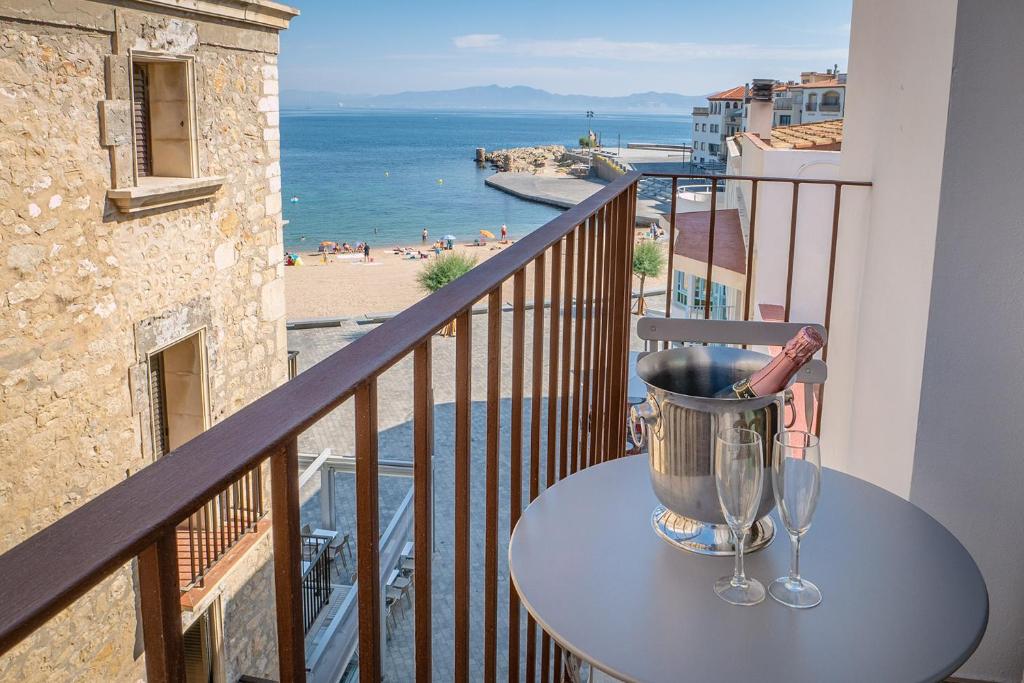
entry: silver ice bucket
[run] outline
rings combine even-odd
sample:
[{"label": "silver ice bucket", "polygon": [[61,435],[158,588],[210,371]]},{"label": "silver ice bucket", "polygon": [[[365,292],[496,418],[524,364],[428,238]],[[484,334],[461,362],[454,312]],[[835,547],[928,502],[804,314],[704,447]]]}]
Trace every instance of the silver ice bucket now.
[{"label": "silver ice bucket", "polygon": [[715,483],[714,462],[715,436],[723,428],[741,426],[760,432],[764,446],[764,486],[756,521],[748,537],[747,550],[754,551],[767,546],[774,537],[774,527],[768,515],[775,505],[770,475],[773,437],[782,427],[785,402],[784,393],[750,399],[711,398],[715,392],[756,371],[768,362],[769,357],[760,353],[726,347],[699,347],[695,346],[650,353],[637,362],[637,374],[649,389],[646,402],[633,407],[630,423],[636,440],[647,445],[652,486],[662,505],[655,508],[652,519],[655,530],[668,541],[690,551],[712,555],[734,555],[735,548],[719,504]]}]

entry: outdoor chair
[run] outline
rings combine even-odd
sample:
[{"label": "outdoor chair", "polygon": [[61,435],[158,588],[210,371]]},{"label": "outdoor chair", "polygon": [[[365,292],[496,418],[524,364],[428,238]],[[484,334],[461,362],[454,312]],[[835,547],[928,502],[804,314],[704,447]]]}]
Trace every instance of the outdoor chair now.
[{"label": "outdoor chair", "polygon": [[[347,578],[351,579],[352,575],[351,571],[349,567],[348,560],[354,560],[350,545],[350,535],[347,533],[339,534],[330,542],[330,548],[333,554],[332,559],[337,569],[339,560],[340,566],[344,567]],[[341,572],[339,568],[338,574],[341,578]],[[346,553],[348,557],[346,561]]]},{"label": "outdoor chair", "polygon": [[[637,320],[637,336],[645,341],[648,354],[659,349],[659,342],[670,344],[702,343],[753,346],[782,346],[804,326],[813,327],[827,343],[827,333],[823,325],[790,322],[742,321],[669,318],[647,316]],[[815,411],[814,388],[819,385],[823,385],[827,378],[827,366],[824,360],[815,358],[802,367],[794,379],[794,383],[803,384],[803,408],[805,424],[808,428],[813,424]]]}]

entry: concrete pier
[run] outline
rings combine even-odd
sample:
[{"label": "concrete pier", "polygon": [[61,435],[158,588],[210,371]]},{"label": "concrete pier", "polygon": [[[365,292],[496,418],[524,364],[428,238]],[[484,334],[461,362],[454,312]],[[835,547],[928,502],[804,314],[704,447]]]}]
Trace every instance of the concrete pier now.
[{"label": "concrete pier", "polygon": [[[526,200],[546,204],[564,209],[573,207],[606,185],[605,181],[593,178],[583,179],[564,176],[548,176],[523,173],[499,172],[485,179],[485,183],[489,186]],[[668,203],[649,199],[638,198],[636,225],[648,228],[653,221],[667,228]]]}]

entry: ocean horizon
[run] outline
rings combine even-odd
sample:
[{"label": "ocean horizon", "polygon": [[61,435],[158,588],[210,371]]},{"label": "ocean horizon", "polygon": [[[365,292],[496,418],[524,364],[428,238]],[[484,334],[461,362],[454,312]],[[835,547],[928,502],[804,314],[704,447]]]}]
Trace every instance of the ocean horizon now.
[{"label": "ocean horizon", "polygon": [[[495,232],[506,223],[513,239],[529,233],[560,213],[560,209],[523,200],[485,185],[483,180],[495,170],[474,163],[475,148],[493,149],[555,144],[575,146],[588,129],[588,119],[580,112],[471,110],[297,109],[281,111],[281,158],[285,248],[301,251],[314,251],[321,240],[355,243],[363,240],[378,248],[419,243],[422,229],[427,228],[432,240],[452,233],[459,241],[476,237],[482,228]],[[632,142],[689,143],[691,119],[689,115],[612,114],[595,117],[590,126],[601,135],[605,148]]]}]

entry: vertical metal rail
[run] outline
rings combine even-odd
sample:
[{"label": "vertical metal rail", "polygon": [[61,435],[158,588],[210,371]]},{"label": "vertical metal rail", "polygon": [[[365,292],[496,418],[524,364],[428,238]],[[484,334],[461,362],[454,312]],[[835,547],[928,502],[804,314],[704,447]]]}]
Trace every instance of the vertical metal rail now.
[{"label": "vertical metal rail", "polygon": [[497,661],[497,582],[498,516],[499,496],[498,485],[500,418],[502,307],[500,286],[488,294],[487,343],[487,377],[486,400],[487,410],[485,492],[484,633],[484,680],[496,681]]},{"label": "vertical metal rail", "polygon": [[[545,287],[545,254],[541,253],[534,261],[533,338],[531,365],[531,426],[530,449],[529,498],[531,502],[539,495],[539,486],[541,419],[541,407],[543,368],[544,297]],[[536,679],[536,625],[531,615],[527,617],[526,676],[527,683],[533,683]]]},{"label": "vertical metal rail", "polygon": [[626,427],[630,349],[630,343],[633,328],[631,310],[633,276],[632,265],[635,243],[634,234],[638,185],[633,185],[629,191],[625,205],[625,223],[624,228],[625,254],[621,262],[624,275],[624,287],[621,293],[621,313],[623,321],[620,331],[620,362],[617,420],[617,438],[615,444],[615,453],[618,458],[624,455],[627,425]]},{"label": "vertical metal rail", "polygon": [[551,285],[549,329],[549,367],[547,400],[546,471],[545,488],[552,486],[555,481],[557,452],[557,424],[559,365],[560,317],[561,273],[563,268],[562,245],[561,239],[552,246]]},{"label": "vertical metal rail", "polygon": [[471,475],[471,377],[472,322],[471,312],[467,310],[456,317],[456,409],[455,432],[455,502],[454,602],[455,620],[454,645],[454,679],[461,683],[469,682],[470,577],[470,509]]},{"label": "vertical metal rail", "polygon": [[710,319],[713,282],[712,283],[713,273],[716,221],[717,215],[717,180],[712,179],[711,205],[711,209],[709,221],[707,260],[706,275],[704,285],[704,319]]},{"label": "vertical metal rail", "polygon": [[[834,187],[829,267],[826,297],[826,306],[824,318],[824,326],[828,335],[830,331],[835,268],[836,260],[841,201],[843,185],[837,183]],[[813,429],[808,425],[809,430],[814,432],[820,436],[822,411],[825,389],[825,385],[821,384],[818,389],[817,401]],[[827,361],[830,343],[826,340],[826,344],[822,350],[822,359]]]},{"label": "vertical metal rail", "polygon": [[793,282],[798,209],[800,182],[794,180],[792,183],[792,195],[791,218],[789,241],[789,246],[784,314],[784,321],[789,323],[791,311],[792,286]]},{"label": "vertical metal rail", "polygon": [[172,525],[138,556],[138,565],[143,638],[146,657],[147,680],[156,683],[174,683],[185,679],[184,651],[181,624],[181,613],[176,530]]},{"label": "vertical metal rail", "polygon": [[[515,528],[522,510],[522,498],[523,402],[525,354],[525,270],[518,270],[513,277],[513,314],[511,348],[512,359],[511,374],[511,405],[510,428],[511,435],[510,454],[510,476],[509,527],[510,533]],[[510,584],[508,615],[508,679],[510,683],[519,681],[520,649],[520,605],[515,589]]]},{"label": "vertical metal rail", "polygon": [[[279,670],[282,681],[305,682],[304,629],[302,625],[302,584],[300,535],[297,438],[291,437],[285,447],[271,456],[271,501],[273,520],[272,531],[274,554],[274,570]],[[374,512],[376,510],[376,478],[372,488]],[[379,650],[378,643],[371,643],[371,653]],[[360,584],[369,588],[369,582]],[[376,468],[376,456],[372,467]],[[360,487],[357,480],[357,494]]]},{"label": "vertical metal rail", "polygon": [[432,497],[433,407],[432,384],[432,342],[428,339],[415,349],[414,356],[414,537],[416,551],[414,556],[415,576],[420,589],[414,592],[416,676],[417,683],[430,683],[432,675],[432,635],[431,631],[432,553]]},{"label": "vertical metal rail", "polygon": [[618,342],[620,329],[622,324],[621,297],[625,282],[623,267],[623,258],[626,252],[624,245],[627,237],[624,228],[625,203],[621,194],[612,202],[611,233],[611,249],[608,262],[611,283],[608,297],[607,362],[605,366],[608,377],[604,409],[605,419],[605,436],[603,443],[606,459],[615,459],[621,447],[614,442],[618,431],[616,425],[618,412],[617,401],[619,386],[618,377],[620,373],[619,360],[621,353]]},{"label": "vertical metal rail", "polygon": [[591,216],[586,234],[586,256],[587,260],[585,292],[582,301],[586,308],[584,323],[582,379],[583,383],[580,398],[580,422],[579,426],[581,434],[580,457],[580,469],[590,465],[590,431],[592,420],[591,388],[593,372],[591,368],[594,313],[594,269],[597,222],[596,216]]},{"label": "vertical metal rail", "polygon": [[571,452],[569,458],[569,473],[575,473],[579,467],[579,460],[580,452],[579,448],[582,374],[583,318],[586,257],[586,248],[589,220],[577,229],[577,243],[576,283],[574,319],[573,327],[575,340],[573,362],[571,429]]},{"label": "vertical metal rail", "polygon": [[[381,650],[381,592],[379,566],[378,420],[377,387],[375,376],[358,388],[355,393],[356,459],[356,506],[358,605],[359,659],[360,679],[362,683],[378,683],[382,675]],[[291,679],[282,675],[282,681]],[[302,657],[300,664],[305,665]]]},{"label": "vertical metal rail", "polygon": [[576,243],[579,229],[578,227],[566,236],[562,314],[562,351],[561,360],[559,442],[559,461],[558,480],[569,475],[569,451],[570,383],[571,357],[573,341],[573,292]]},{"label": "vertical metal rail", "polygon": [[618,287],[615,291],[615,299],[616,325],[614,329],[613,346],[615,350],[612,365],[614,382],[610,415],[612,430],[610,437],[609,451],[611,458],[620,458],[624,453],[625,433],[626,380],[628,374],[628,361],[629,357],[628,340],[631,325],[632,263],[632,254],[634,242],[635,222],[633,218],[633,192],[630,188],[619,197],[618,246],[615,263],[616,264]]},{"label": "vertical metal rail", "polygon": [[[560,310],[562,258],[562,241],[558,240],[551,248],[551,262],[550,276],[551,286],[549,328],[549,342],[546,441],[546,466],[545,489],[554,484],[556,473],[556,465],[558,389]],[[541,645],[541,682],[546,683],[549,679],[550,636],[542,630]]]},{"label": "vertical metal rail", "polygon": [[747,251],[745,288],[744,297],[744,321],[750,321],[753,275],[753,265],[757,211],[757,204],[759,181],[755,178],[752,183],[749,226]]},{"label": "vertical metal rail", "polygon": [[[664,317],[671,318],[672,299],[674,295],[674,252],[676,240],[676,222],[678,181],[678,177],[672,177],[672,193],[670,205],[670,225],[667,267],[666,290],[666,297]],[[669,348],[670,342],[664,342],[664,349]]]},{"label": "vertical metal rail", "polygon": [[599,463],[604,460],[604,450],[603,430],[605,418],[604,409],[604,397],[606,381],[606,359],[607,297],[608,281],[606,266],[610,229],[608,222],[609,207],[605,206],[600,211],[596,270],[595,275],[595,351],[593,369],[594,392],[591,410],[591,464]]}]

